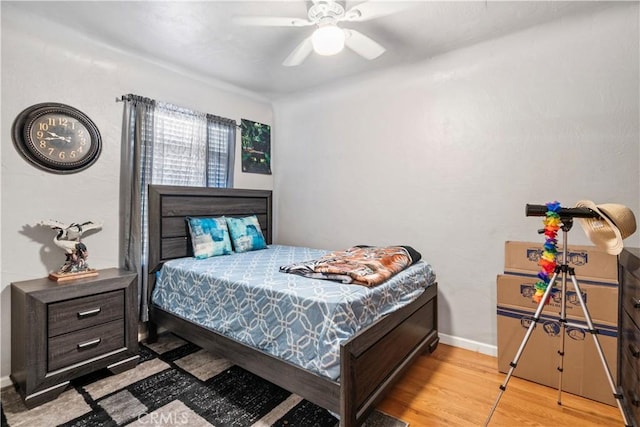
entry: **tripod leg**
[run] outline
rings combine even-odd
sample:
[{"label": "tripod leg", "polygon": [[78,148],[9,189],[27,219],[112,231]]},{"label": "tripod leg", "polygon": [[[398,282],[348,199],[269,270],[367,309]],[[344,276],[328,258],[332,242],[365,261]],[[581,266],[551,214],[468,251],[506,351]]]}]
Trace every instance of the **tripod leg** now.
[{"label": "tripod leg", "polygon": [[541,313],[543,310],[546,302],[549,297],[557,276],[557,271],[550,281],[542,297],[534,314],[531,324],[530,324],[517,352],[512,362],[510,362],[510,368],[502,385],[499,386],[500,390],[493,406],[492,407],[484,425],[486,427],[489,423],[495,411],[511,377],[530,337],[536,325],[540,318]]},{"label": "tripod leg", "polygon": [[594,327],[591,317],[582,296],[581,290],[575,276],[573,269],[570,269],[570,276],[575,290],[587,324],[592,337],[593,337],[599,356],[610,386],[612,392],[622,416],[624,423],[626,427],[631,427],[631,425],[624,410],[622,401],[623,399],[623,394],[618,393],[603,351],[597,335],[598,331]]},{"label": "tripod leg", "polygon": [[[565,352],[565,340],[567,328],[566,311],[566,270],[565,265],[561,266],[563,273],[562,272],[561,289],[561,308],[559,321],[561,326],[561,346],[558,351],[559,359],[559,364],[557,368],[559,375],[557,404],[561,405],[563,385],[564,356]],[[565,240],[564,247],[567,247]],[[565,255],[564,254],[566,260],[566,253]]]}]

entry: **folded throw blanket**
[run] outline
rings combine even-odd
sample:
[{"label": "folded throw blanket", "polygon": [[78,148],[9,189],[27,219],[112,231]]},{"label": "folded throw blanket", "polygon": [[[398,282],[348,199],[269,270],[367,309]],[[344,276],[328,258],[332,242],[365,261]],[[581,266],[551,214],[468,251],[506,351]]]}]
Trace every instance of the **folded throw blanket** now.
[{"label": "folded throw blanket", "polygon": [[380,284],[399,272],[413,264],[421,259],[421,254],[408,246],[374,247],[361,245],[352,247],[346,250],[333,252],[318,259],[295,263],[280,267],[281,272],[301,275],[305,277],[338,281],[344,283],[353,283],[370,287]]}]

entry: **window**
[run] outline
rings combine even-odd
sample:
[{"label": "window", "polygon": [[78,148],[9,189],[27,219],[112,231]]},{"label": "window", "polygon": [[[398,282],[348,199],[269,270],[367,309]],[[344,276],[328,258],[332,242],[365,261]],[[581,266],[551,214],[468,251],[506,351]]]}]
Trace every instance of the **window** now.
[{"label": "window", "polygon": [[147,190],[149,184],[214,187],[232,187],[236,132],[236,122],[231,120],[140,97],[135,95],[122,96],[124,102],[121,179],[121,208],[123,212],[121,226],[121,238],[123,267],[138,272],[141,321],[147,321]]}]

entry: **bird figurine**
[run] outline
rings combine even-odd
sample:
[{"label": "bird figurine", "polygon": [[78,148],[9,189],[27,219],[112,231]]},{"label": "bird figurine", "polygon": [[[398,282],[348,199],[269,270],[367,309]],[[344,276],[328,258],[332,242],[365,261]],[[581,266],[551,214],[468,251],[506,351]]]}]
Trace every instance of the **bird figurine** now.
[{"label": "bird figurine", "polygon": [[57,275],[62,275],[72,273],[83,273],[91,270],[88,265],[87,261],[88,253],[86,245],[80,241],[83,234],[90,230],[99,229],[102,227],[102,223],[91,221],[80,223],[65,224],[54,220],[42,220],[35,225],[48,226],[57,233],[54,239],[54,244],[65,251],[66,259],[65,263],[58,270]]}]

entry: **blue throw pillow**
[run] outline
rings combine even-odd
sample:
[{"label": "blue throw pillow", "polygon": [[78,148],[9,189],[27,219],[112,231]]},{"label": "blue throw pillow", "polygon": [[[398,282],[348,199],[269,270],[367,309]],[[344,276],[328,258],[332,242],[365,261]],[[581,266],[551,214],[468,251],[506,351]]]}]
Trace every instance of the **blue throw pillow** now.
[{"label": "blue throw pillow", "polygon": [[232,254],[232,249],[225,217],[211,218],[207,218],[187,217],[194,255],[198,259],[208,258],[214,256]]},{"label": "blue throw pillow", "polygon": [[249,217],[239,218],[235,218],[227,217],[226,219],[235,252],[244,252],[261,249],[265,249],[267,246],[257,217],[254,215]]}]

